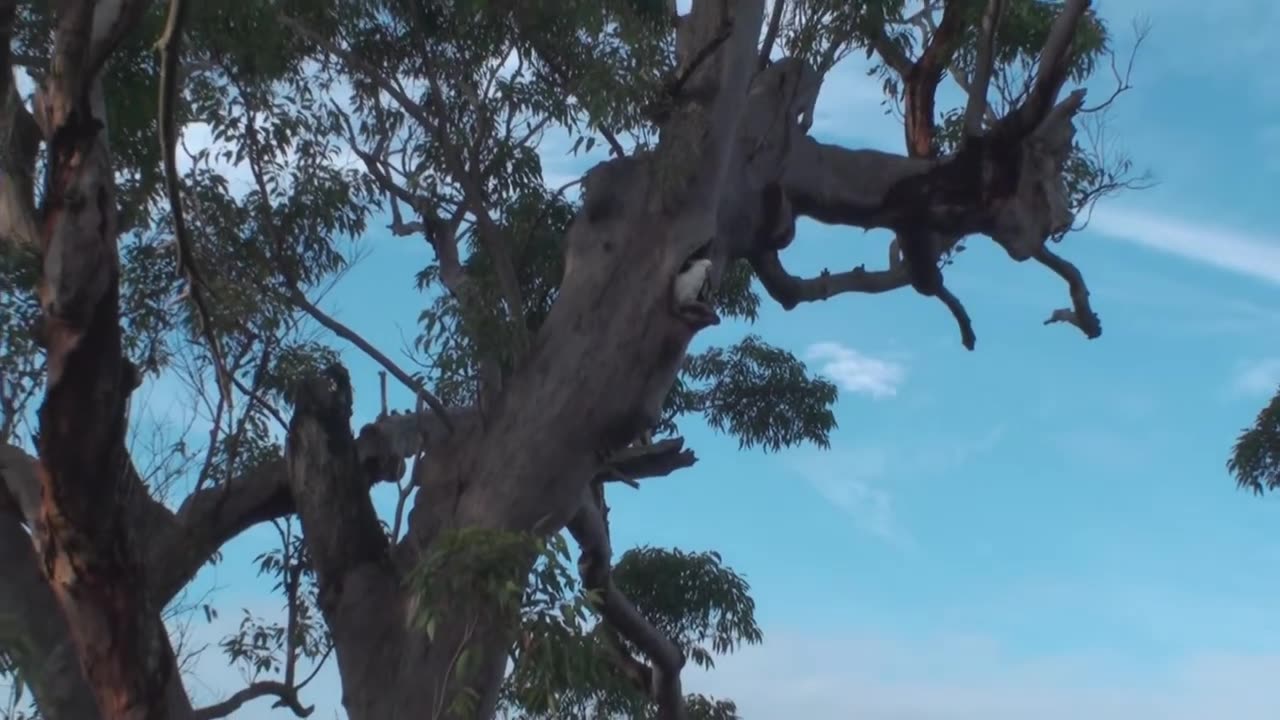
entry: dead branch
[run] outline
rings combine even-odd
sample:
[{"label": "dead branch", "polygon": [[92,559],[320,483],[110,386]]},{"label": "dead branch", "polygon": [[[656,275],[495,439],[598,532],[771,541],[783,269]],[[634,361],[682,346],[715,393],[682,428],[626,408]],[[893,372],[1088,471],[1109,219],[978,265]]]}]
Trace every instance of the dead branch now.
[{"label": "dead branch", "polygon": [[659,720],[685,720],[686,713],[680,675],[686,659],[677,645],[649,622],[615,585],[612,576],[612,554],[608,528],[604,515],[603,487],[592,482],[584,491],[581,505],[567,526],[581,550],[578,566],[584,586],[599,599],[593,606],[611,628],[642,651],[652,664],[645,676],[648,686],[640,688],[657,701]]},{"label": "dead branch", "polygon": [[235,693],[228,699],[213,705],[196,710],[194,714],[195,720],[213,720],[228,716],[250,701],[264,697],[277,697],[277,702],[273,704],[273,708],[288,707],[297,717],[304,718],[310,716],[314,710],[314,706],[303,706],[297,696],[295,689],[285,683],[274,681],[258,681]]},{"label": "dead branch", "polygon": [[1072,309],[1063,309],[1055,310],[1044,324],[1048,325],[1055,322],[1066,322],[1076,326],[1090,339],[1095,339],[1102,334],[1100,320],[1090,306],[1088,290],[1082,274],[1071,262],[1053,253],[1048,247],[1042,246],[1036,254],[1034,259],[1052,270],[1067,281],[1073,305]]},{"label": "dead branch", "polygon": [[619,481],[636,486],[634,480],[667,476],[676,471],[690,467],[698,461],[693,451],[684,449],[684,439],[678,437],[662,440],[646,446],[633,446],[617,451],[609,458],[604,467],[596,476],[596,481]]}]

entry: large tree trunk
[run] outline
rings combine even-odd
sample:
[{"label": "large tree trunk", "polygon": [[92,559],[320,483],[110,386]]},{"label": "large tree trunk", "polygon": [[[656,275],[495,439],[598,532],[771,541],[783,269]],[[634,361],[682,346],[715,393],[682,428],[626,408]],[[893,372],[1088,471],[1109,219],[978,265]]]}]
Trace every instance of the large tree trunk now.
[{"label": "large tree trunk", "polygon": [[40,514],[33,532],[42,567],[70,629],[84,673],[104,717],[118,719],[180,717],[191,710],[173,675],[176,667],[164,628],[147,594],[143,563],[129,521],[129,462],[125,448],[125,405],[135,374],[123,356],[119,310],[119,270],[115,187],[107,134],[100,73],[115,45],[134,27],[145,4],[138,0],[102,4],[79,0],[61,4],[57,18],[52,68],[36,97],[36,115],[48,152],[47,179],[39,247],[43,263],[39,289],[47,365],[47,390],[39,415],[37,475],[42,487]]}]

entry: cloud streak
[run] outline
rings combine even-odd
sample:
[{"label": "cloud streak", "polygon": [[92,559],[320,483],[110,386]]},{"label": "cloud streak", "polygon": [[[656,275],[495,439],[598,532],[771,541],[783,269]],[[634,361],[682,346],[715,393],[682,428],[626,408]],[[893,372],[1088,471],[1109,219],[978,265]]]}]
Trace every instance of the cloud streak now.
[{"label": "cloud streak", "polygon": [[1280,655],[1229,655],[1206,651],[1150,664],[1108,652],[1080,652],[1016,657],[991,636],[943,634],[911,639],[876,633],[800,633],[765,629],[765,643],[717,661],[713,672],[687,671],[686,685],[690,690],[736,700],[742,715],[753,720],[782,720],[795,717],[823,720],[1020,720],[1033,717],[1045,720],[1127,720],[1137,718],[1168,720],[1269,720],[1280,715],[1280,696],[1272,690],[1275,673],[1280,672]]},{"label": "cloud streak", "polygon": [[1280,238],[1256,234],[1227,227],[1201,224],[1141,211],[1112,208],[1097,208],[1088,224],[1091,231],[1223,270],[1260,279],[1273,284],[1280,284]]},{"label": "cloud streak", "polygon": [[1280,384],[1280,357],[1274,357],[1246,363],[1240,369],[1234,380],[1234,388],[1239,394],[1254,396],[1268,396],[1275,393]]},{"label": "cloud streak", "polygon": [[824,341],[810,345],[806,352],[806,359],[819,362],[819,372],[833,380],[842,390],[858,394],[864,394],[877,399],[896,396],[899,388],[906,381],[906,368],[897,363],[872,357],[837,342]]}]

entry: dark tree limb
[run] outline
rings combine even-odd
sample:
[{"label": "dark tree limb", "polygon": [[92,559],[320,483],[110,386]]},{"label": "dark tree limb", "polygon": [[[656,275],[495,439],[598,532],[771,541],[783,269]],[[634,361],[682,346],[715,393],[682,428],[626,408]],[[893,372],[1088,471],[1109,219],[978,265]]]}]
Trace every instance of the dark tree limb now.
[{"label": "dark tree limb", "polygon": [[1089,300],[1089,293],[1082,274],[1075,265],[1055,254],[1048,247],[1041,247],[1035,256],[1036,260],[1050,269],[1067,281],[1073,305],[1070,309],[1055,309],[1049,319],[1045,321],[1046,325],[1058,322],[1065,322],[1076,326],[1090,339],[1095,339],[1101,336],[1102,331],[1100,321],[1097,315],[1092,309]]},{"label": "dark tree limb", "polygon": [[774,0],[768,26],[761,45],[758,69],[763,70],[771,63],[771,54],[779,35],[786,6],[786,0]]},{"label": "dark tree limb", "polygon": [[258,681],[240,690],[226,700],[195,711],[194,716],[195,720],[214,720],[225,717],[240,709],[243,705],[253,700],[265,697],[275,697],[278,701],[272,705],[276,708],[285,707],[292,711],[296,717],[304,718],[310,716],[314,710],[314,706],[306,706],[302,705],[294,688],[285,683],[273,681]]},{"label": "dark tree limb", "polygon": [[680,675],[686,659],[677,645],[649,622],[615,585],[612,576],[612,551],[603,505],[603,487],[594,484],[585,489],[582,505],[567,526],[582,551],[577,565],[585,588],[596,595],[598,601],[594,607],[611,629],[644,652],[652,664],[647,674],[638,673],[636,665],[629,665],[634,676],[648,680],[648,687],[644,688],[658,704],[658,719],[663,720],[684,720],[686,713]]},{"label": "dark tree limb", "polygon": [[962,0],[946,0],[941,20],[935,28],[919,58],[912,62],[893,42],[882,27],[871,44],[887,65],[898,74],[903,84],[906,148],[911,157],[934,157],[937,153],[935,124],[934,120],[937,88],[951,60],[964,27],[966,3]]},{"label": "dark tree limb", "polygon": [[130,520],[128,461],[124,443],[128,394],[119,315],[119,268],[115,182],[107,140],[100,70],[114,44],[136,24],[140,3],[122,2],[98,8],[85,0],[62,2],[57,13],[52,69],[36,98],[47,141],[48,159],[41,251],[43,264],[39,290],[47,363],[47,391],[39,415],[37,475],[42,487],[40,518],[33,529],[44,571],[68,623],[84,673],[104,715],[115,720],[172,716],[185,702],[165,630],[146,593],[145,569]]},{"label": "dark tree limb", "polygon": [[684,438],[669,438],[644,446],[632,446],[621,450],[613,454],[595,478],[600,481],[619,481],[635,486],[634,480],[666,476],[678,470],[693,466],[697,461],[696,455],[690,450],[684,449]]},{"label": "dark tree limb", "polygon": [[[1064,73],[1042,68],[1037,80],[1040,93],[978,135],[969,135],[955,154],[943,158],[902,156],[870,150],[851,150],[814,141],[794,119],[800,114],[787,105],[801,76],[776,75],[777,83],[766,79],[779,62],[756,77],[740,143],[763,150],[748,159],[737,188],[721,211],[721,234],[732,239],[728,257],[749,259],[767,292],[786,309],[846,292],[883,292],[912,284],[924,294],[937,296],[956,318],[966,348],[976,340],[966,311],[944,284],[938,262],[959,240],[970,234],[987,234],[1017,261],[1035,258],[1045,243],[1071,226],[1072,216],[1062,174],[1075,132],[1071,122],[1082,106],[1084,93],[1080,89],[1048,108],[1037,98],[1055,98]],[[863,267],[808,279],[795,278],[783,268],[778,244],[763,227],[786,226],[802,215],[825,223],[895,230],[906,267],[873,272]],[[1073,29],[1087,3],[1072,0],[1057,21],[1042,54],[1044,61],[1065,66],[1068,60],[1059,36]],[[764,217],[750,207],[761,204],[744,199],[771,183],[779,165],[786,202],[781,206],[790,223]],[[939,63],[936,74],[942,73],[947,33],[940,25],[921,59]],[[907,74],[917,65],[883,41],[886,63]],[[980,77],[968,90],[980,113],[988,111]],[[1000,3],[989,5],[987,29],[994,33]],[[1083,330],[1092,338],[1099,326],[1085,319]],[[955,6],[949,3],[947,24],[955,22]],[[782,129],[772,119],[781,115],[790,120]],[[923,87],[937,87],[933,72]],[[1084,297],[1073,287],[1073,303]]]}]

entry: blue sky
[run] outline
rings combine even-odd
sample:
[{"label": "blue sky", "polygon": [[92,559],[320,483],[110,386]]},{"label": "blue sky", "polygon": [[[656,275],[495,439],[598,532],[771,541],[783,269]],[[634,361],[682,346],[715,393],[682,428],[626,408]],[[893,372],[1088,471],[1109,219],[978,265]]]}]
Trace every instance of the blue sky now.
[{"label": "blue sky", "polygon": [[[639,543],[718,551],[751,581],[766,642],[723,660],[712,675],[688,670],[687,688],[734,698],[747,720],[958,720],[1071,719],[1258,720],[1280,717],[1280,614],[1280,504],[1236,490],[1223,465],[1233,439],[1280,383],[1280,237],[1271,221],[1280,180],[1280,86],[1266,45],[1280,34],[1280,6],[1259,0],[1224,0],[1206,21],[1190,3],[1114,0],[1097,3],[1127,51],[1127,20],[1144,12],[1155,26],[1138,60],[1134,88],[1112,112],[1111,136],[1161,181],[1157,188],[1104,201],[1089,229],[1066,240],[1059,250],[1085,271],[1105,335],[1089,342],[1071,327],[1040,325],[1051,309],[1067,304],[1061,279],[1035,264],[1016,264],[990,242],[976,237],[947,278],[974,318],[979,349],[965,352],[947,310],[908,291],[877,297],[846,296],[786,313],[768,303],[754,328],[731,322],[705,332],[698,344],[734,342],[749,330],[795,352],[842,386],[831,451],[803,447],[774,455],[738,451],[736,442],[689,421],[683,434],[702,460],[689,472],[612,493],[617,551]],[[411,277],[431,257],[421,242],[372,234],[363,244],[368,255],[324,301],[324,308],[386,350],[398,351],[423,303]],[[827,79],[814,132],[826,141],[900,151],[900,129],[879,107],[879,91],[856,57]],[[272,615],[278,603],[252,574],[251,559],[269,534],[255,530],[228,546],[224,563],[198,578],[193,593],[215,587],[223,619],[192,627],[197,642],[213,642],[235,626],[241,605]],[[795,273],[883,262],[885,234],[804,223],[785,260]],[[242,684],[212,647],[198,660],[191,690],[202,703],[233,693]],[[343,347],[357,390],[357,423],[377,413],[377,367],[355,351]],[[331,666],[306,693],[321,718],[340,716],[336,673]],[[574,159],[549,145],[543,163],[550,183],[573,177],[598,158]],[[269,702],[260,700],[235,717],[267,717]],[[1104,98],[1110,79],[1103,74],[1093,93]],[[408,393],[392,388],[396,405],[409,406]]]}]

